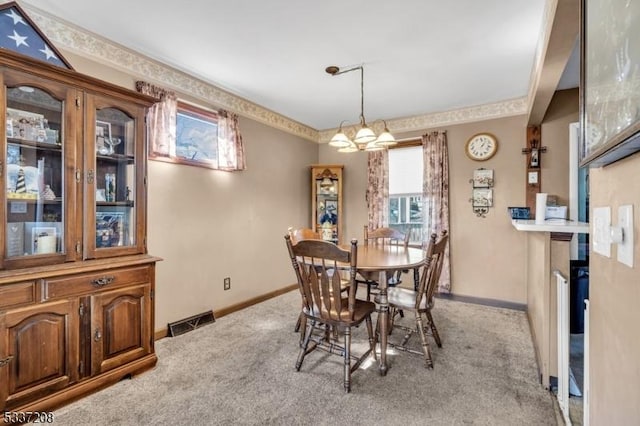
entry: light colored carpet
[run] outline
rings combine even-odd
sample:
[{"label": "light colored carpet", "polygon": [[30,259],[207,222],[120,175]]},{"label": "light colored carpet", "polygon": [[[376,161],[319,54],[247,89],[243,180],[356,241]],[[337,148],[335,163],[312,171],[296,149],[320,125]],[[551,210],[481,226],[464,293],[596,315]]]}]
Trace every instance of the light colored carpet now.
[{"label": "light colored carpet", "polygon": [[[342,359],[318,350],[307,356],[300,372],[296,372],[294,366],[298,351],[298,336],[293,330],[300,304],[298,291],[294,291],[221,318],[214,323],[178,337],[161,339],[156,345],[159,362],[155,369],[106,389],[55,411],[57,425],[132,425],[136,424],[181,425],[330,425],[341,424],[366,425],[556,425],[556,417],[551,394],[540,386],[527,319],[523,312],[437,299],[434,317],[443,341],[443,348],[432,347],[435,369],[425,369],[421,357],[404,352],[388,356],[390,368],[386,377],[379,376],[376,366],[366,364],[353,374],[352,393],[345,394],[342,387]],[[366,328],[363,324],[354,334],[354,352],[366,347]]]}]

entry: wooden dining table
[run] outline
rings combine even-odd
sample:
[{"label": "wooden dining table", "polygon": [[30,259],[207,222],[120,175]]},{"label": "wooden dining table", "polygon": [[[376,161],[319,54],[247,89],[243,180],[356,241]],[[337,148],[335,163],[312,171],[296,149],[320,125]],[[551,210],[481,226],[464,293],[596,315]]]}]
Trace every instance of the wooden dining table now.
[{"label": "wooden dining table", "polygon": [[387,273],[392,273],[399,270],[415,269],[419,267],[425,259],[426,251],[420,248],[391,245],[359,245],[357,255],[357,271],[379,272],[379,276],[378,287],[380,292],[377,299],[379,307],[380,337],[380,352],[379,371],[381,375],[386,375],[388,368],[386,357],[386,353],[388,334],[388,326],[389,308],[387,296]]}]

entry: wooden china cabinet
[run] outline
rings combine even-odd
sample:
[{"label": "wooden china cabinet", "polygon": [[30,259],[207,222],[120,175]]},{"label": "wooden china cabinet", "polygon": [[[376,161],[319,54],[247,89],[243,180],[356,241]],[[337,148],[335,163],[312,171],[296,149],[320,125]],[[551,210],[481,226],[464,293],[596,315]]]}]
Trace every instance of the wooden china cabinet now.
[{"label": "wooden china cabinet", "polygon": [[311,165],[312,214],[312,229],[319,234],[323,240],[330,241],[340,245],[342,238],[343,219],[342,206],[343,165]]},{"label": "wooden china cabinet", "polygon": [[154,99],[102,81],[0,49],[0,115],[6,117],[6,132],[0,140],[0,181],[3,186],[0,214],[3,230],[0,234],[0,409],[7,412],[48,410],[126,377],[153,367],[157,361],[153,342],[155,262],[159,259],[146,254],[146,133],[145,114]]}]

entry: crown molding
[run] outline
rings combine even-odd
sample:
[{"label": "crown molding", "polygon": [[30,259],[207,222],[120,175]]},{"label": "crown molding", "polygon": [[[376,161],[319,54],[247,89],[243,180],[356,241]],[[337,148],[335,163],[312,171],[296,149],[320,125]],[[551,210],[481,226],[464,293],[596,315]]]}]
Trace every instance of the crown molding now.
[{"label": "crown molding", "polygon": [[217,106],[311,141],[318,141],[318,131],[228,92],[177,69],[160,63],[132,50],[62,20],[34,7],[26,5],[30,17],[56,46],[61,47],[95,61],[124,71],[139,78],[160,83],[166,87],[195,97]]},{"label": "crown molding", "polygon": [[[149,58],[141,54],[72,24],[30,5],[22,7],[29,12],[29,16],[57,47],[62,47],[79,55],[100,63],[122,70],[138,78],[161,84],[176,91],[189,95],[238,114],[311,141],[323,143],[329,141],[336,129],[319,131],[233,94],[184,72]],[[388,128],[394,132],[419,131],[430,128],[525,114],[528,106],[527,97],[448,111],[395,119],[387,120]]]},{"label": "crown molding", "polygon": [[[420,131],[432,128],[487,120],[527,114],[528,102],[527,97],[520,98],[447,111],[391,120],[385,120],[388,126],[389,130],[395,133],[400,133],[414,131]],[[328,142],[335,133],[337,129],[330,129],[319,132],[319,143]]]}]

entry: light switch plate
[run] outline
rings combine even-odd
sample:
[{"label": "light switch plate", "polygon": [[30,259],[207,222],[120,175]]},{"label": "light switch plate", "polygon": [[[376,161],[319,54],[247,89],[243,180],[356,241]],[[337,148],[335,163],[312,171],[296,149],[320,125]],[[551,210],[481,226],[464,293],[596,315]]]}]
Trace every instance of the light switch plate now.
[{"label": "light switch plate", "polygon": [[593,251],[607,257],[611,257],[610,243],[611,207],[598,207],[593,209]]},{"label": "light switch plate", "polygon": [[619,243],[617,249],[617,260],[622,263],[630,267],[633,267],[634,253],[634,236],[633,213],[633,206],[631,205],[618,206],[618,226],[622,228],[623,238],[622,243]]},{"label": "light switch plate", "polygon": [[538,182],[538,172],[536,171],[529,171],[528,174],[528,183],[531,184],[537,184]]}]

